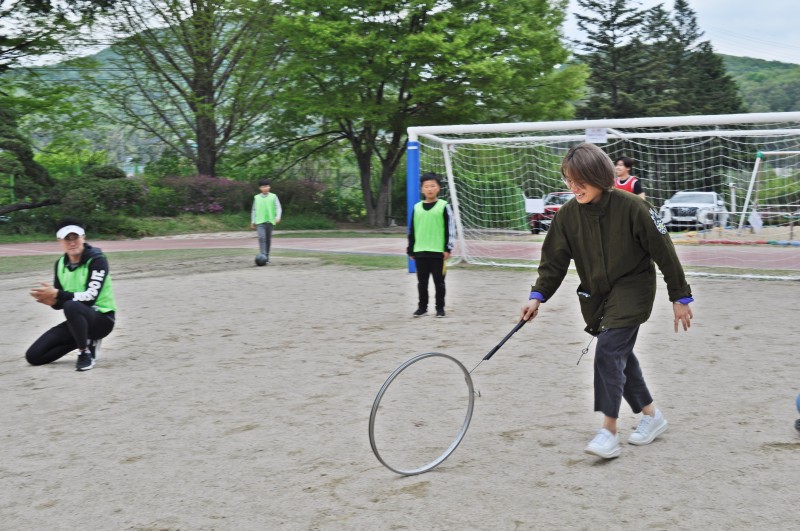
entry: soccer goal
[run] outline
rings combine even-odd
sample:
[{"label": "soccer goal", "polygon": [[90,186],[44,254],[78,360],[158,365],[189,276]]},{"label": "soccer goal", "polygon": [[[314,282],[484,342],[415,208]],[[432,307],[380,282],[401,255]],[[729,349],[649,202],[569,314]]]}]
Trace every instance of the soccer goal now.
[{"label": "soccer goal", "polygon": [[[800,278],[800,112],[723,115],[417,127],[409,127],[407,179],[408,216],[419,199],[419,177],[422,172],[436,172],[446,177],[442,196],[453,205],[458,239],[454,257],[472,264],[530,267],[537,266],[541,241],[564,190],[559,168],[564,154],[574,144],[587,141],[600,145],[613,160],[623,155],[635,159],[632,174],[640,179],[648,200],[666,221],[689,220],[696,226],[682,227],[674,223],[671,234],[685,265],[692,272]],[[680,209],[670,208],[689,191],[714,192],[692,196],[714,199],[710,205],[681,203]]]}]

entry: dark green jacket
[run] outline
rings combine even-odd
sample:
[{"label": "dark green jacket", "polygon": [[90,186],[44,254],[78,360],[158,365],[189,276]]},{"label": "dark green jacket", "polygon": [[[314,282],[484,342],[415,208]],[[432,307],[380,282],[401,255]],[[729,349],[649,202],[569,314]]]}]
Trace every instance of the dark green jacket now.
[{"label": "dark green jacket", "polygon": [[644,323],[650,317],[656,292],[656,275],[654,263],[658,265],[666,281],[670,302],[692,295],[669,235],[656,210],[644,200],[627,192],[614,189],[604,192],[596,204],[581,204],[573,199],[562,206],[553,220],[543,245],[537,280],[531,290],[541,293],[547,301],[556,292],[567,272],[570,260],[574,260],[580,283],[578,294],[583,317],[587,325],[586,331],[595,335],[605,329],[629,327]]}]

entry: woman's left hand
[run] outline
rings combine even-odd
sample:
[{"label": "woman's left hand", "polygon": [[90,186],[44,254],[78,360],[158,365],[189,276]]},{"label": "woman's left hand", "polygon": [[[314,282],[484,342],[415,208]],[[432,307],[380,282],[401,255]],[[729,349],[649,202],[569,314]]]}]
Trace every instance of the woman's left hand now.
[{"label": "woman's left hand", "polygon": [[674,329],[677,334],[680,322],[681,323],[685,332],[691,327],[691,320],[693,316],[692,310],[688,304],[682,304],[677,302],[673,303],[674,317]]}]

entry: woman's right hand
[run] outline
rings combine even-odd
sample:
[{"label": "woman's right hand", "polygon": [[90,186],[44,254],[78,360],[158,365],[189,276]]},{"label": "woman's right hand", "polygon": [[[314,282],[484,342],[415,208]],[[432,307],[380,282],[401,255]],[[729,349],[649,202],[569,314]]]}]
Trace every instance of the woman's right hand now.
[{"label": "woman's right hand", "polygon": [[541,304],[541,301],[537,299],[531,299],[522,307],[520,317],[521,320],[529,321],[535,318],[538,314],[538,310]]}]

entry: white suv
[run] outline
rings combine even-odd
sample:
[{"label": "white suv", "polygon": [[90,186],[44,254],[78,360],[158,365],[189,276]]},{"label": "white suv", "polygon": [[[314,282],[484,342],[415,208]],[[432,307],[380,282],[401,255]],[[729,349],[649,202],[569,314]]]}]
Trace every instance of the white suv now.
[{"label": "white suv", "polygon": [[695,229],[706,229],[716,226],[726,227],[729,213],[721,196],[715,192],[687,191],[682,191],[674,194],[660,209],[660,216],[668,229],[688,228]]}]

